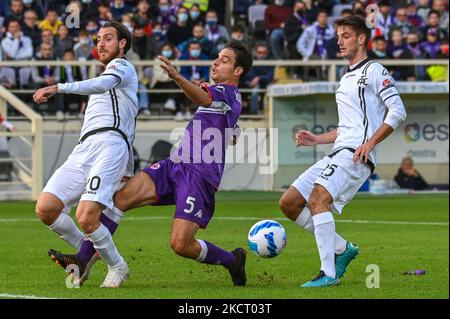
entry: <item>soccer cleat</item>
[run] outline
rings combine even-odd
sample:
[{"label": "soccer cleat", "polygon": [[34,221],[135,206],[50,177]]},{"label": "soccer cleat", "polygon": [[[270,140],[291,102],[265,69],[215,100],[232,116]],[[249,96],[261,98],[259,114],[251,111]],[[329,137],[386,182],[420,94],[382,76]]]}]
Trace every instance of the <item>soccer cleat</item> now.
[{"label": "soccer cleat", "polygon": [[343,277],[349,264],[359,253],[359,247],[349,242],[347,242],[346,249],[343,253],[335,255],[335,260],[336,274],[337,278],[339,278]]},{"label": "soccer cleat", "polygon": [[[95,262],[101,258],[97,251],[90,260],[86,266],[82,265],[78,260],[77,255],[64,254],[60,252],[53,249],[49,249],[48,254],[52,260],[57,266],[62,268],[70,274],[67,275],[74,277],[74,283],[81,285],[89,278],[92,268]],[[71,269],[70,265],[74,265],[78,267],[79,272],[77,274],[74,269]]]},{"label": "soccer cleat", "polygon": [[339,285],[340,282],[338,278],[335,278],[324,275],[326,274],[321,270],[318,276],[310,281],[302,285],[301,287],[307,287],[305,288],[316,287],[325,287],[330,286]]},{"label": "soccer cleat", "polygon": [[245,286],[247,281],[245,267],[246,257],[246,253],[245,249],[241,248],[237,248],[231,252],[236,258],[237,259],[235,264],[229,269],[228,269],[230,274],[232,278],[233,284],[236,286]]},{"label": "soccer cleat", "polygon": [[123,262],[120,266],[112,268],[108,265],[108,273],[106,276],[104,281],[100,287],[105,288],[119,288],[123,282],[129,278],[129,268],[126,262],[124,260]]}]

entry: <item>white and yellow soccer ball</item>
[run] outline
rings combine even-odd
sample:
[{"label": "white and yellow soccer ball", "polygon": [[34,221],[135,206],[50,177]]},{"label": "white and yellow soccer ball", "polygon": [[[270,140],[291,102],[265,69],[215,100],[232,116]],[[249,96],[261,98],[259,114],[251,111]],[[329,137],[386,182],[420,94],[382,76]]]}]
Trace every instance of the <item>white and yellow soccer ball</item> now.
[{"label": "white and yellow soccer ball", "polygon": [[287,236],[284,228],[279,222],[272,220],[261,220],[252,226],[248,234],[248,241],[249,247],[252,252],[258,256],[268,258],[276,257],[282,252],[286,245],[286,240]]}]

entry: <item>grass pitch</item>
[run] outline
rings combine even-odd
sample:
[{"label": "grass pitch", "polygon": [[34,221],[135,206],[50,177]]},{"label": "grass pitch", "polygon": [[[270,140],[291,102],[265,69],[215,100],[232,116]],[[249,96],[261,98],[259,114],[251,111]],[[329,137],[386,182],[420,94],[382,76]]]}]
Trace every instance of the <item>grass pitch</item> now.
[{"label": "grass pitch", "polygon": [[[34,214],[34,202],[0,202],[0,298],[25,297],[29,296],[63,298],[174,298],[178,299],[203,298],[281,298],[286,299],[321,298],[449,298],[449,195],[357,196],[346,208],[342,216],[336,216],[336,229],[345,238],[359,245],[361,253],[352,263],[340,286],[323,289],[303,289],[298,286],[318,274],[320,263],[314,237],[283,217],[278,208],[278,200],[281,194],[276,192],[219,192],[216,197],[216,213],[207,229],[199,231],[198,237],[212,242],[228,250],[241,246],[247,247],[247,232],[257,220],[270,218],[280,221],[287,231],[288,245],[280,256],[272,259],[262,259],[249,252],[247,259],[248,286],[244,287],[233,287],[227,270],[220,266],[210,266],[176,256],[168,245],[173,212],[173,207],[147,207],[130,211],[120,225],[114,239],[120,251],[129,263],[132,277],[119,289],[99,289],[108,268],[103,262],[96,263],[89,281],[80,289],[70,289],[66,287],[65,273],[53,264],[47,254],[49,247],[71,253],[72,249],[38,221]],[[366,288],[366,280],[371,273],[366,271],[367,265],[378,265],[380,272],[380,288]],[[402,273],[415,269],[425,269],[428,274],[421,276],[409,276]]]}]

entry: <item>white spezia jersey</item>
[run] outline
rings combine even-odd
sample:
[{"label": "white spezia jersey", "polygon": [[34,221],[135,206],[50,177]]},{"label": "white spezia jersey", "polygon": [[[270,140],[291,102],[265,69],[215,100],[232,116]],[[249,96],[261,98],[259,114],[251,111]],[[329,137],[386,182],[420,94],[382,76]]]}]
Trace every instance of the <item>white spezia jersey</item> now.
[{"label": "white spezia jersey", "polygon": [[115,76],[120,82],[113,88],[101,94],[91,94],[88,103],[85,113],[83,125],[81,131],[81,137],[93,131],[104,128],[115,128],[125,134],[130,148],[134,141],[135,135],[136,118],[138,111],[138,101],[137,97],[138,85],[138,77],[134,66],[124,58],[117,58],[108,63],[105,70],[99,78]]},{"label": "white spezia jersey", "polygon": [[[397,90],[395,86],[395,82],[387,70],[379,63],[374,60],[366,59],[350,70],[342,77],[336,92],[336,99],[338,110],[338,116],[339,120],[337,132],[337,137],[334,144],[332,152],[345,148],[350,148],[355,149],[369,140],[380,127],[385,123],[396,129],[401,122],[405,120],[406,116],[405,109]],[[369,158],[375,165],[378,146],[369,154]]]}]

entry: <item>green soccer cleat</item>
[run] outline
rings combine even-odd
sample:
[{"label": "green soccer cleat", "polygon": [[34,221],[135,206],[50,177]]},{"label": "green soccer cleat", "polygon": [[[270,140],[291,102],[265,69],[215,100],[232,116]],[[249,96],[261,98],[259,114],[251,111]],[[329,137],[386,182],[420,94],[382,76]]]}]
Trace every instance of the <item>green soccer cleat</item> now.
[{"label": "green soccer cleat", "polygon": [[347,242],[346,249],[343,253],[334,255],[336,256],[335,257],[336,277],[339,278],[343,277],[346,271],[348,266],[353,259],[359,254],[359,247],[349,242]]},{"label": "green soccer cleat", "polygon": [[302,285],[301,287],[307,288],[316,287],[325,287],[339,285],[340,283],[339,279],[337,278],[330,277],[325,275],[325,273],[321,270],[318,276],[312,280]]}]

